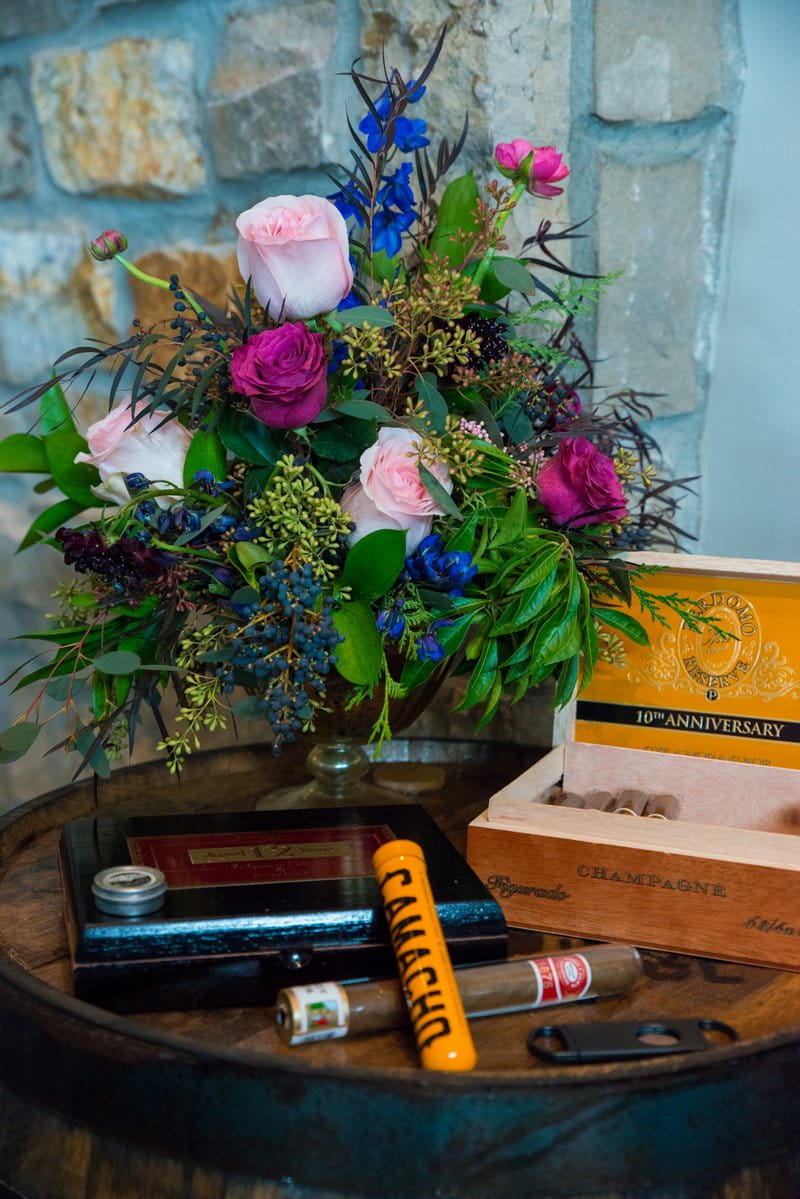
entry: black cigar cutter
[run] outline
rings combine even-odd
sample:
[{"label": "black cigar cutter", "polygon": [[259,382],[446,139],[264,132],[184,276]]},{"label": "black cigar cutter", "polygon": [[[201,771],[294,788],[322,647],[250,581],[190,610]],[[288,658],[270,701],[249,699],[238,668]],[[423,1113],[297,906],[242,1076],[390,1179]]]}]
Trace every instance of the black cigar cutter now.
[{"label": "black cigar cutter", "polygon": [[[712,1049],[723,1043],[732,1043],[738,1040],[736,1031],[721,1021],[709,1019],[661,1019],[657,1020],[596,1022],[541,1026],[530,1032],[527,1041],[528,1049],[537,1057],[560,1064],[571,1064],[612,1060],[627,1060]],[[724,1041],[707,1039],[705,1032],[719,1033]]]}]

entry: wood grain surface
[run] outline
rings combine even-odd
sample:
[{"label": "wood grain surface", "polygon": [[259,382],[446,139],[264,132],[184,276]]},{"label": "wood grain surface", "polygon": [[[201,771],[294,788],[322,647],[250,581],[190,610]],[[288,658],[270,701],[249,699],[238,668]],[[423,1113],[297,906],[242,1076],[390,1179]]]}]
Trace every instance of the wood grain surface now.
[{"label": "wood grain surface", "polygon": [[[800,974],[645,951],[645,983],[630,995],[471,1021],[479,1065],[469,1076],[444,1076],[421,1070],[409,1030],[289,1048],[277,1036],[273,1009],[254,1007],[119,1016],[72,998],[55,848],[63,821],[100,812],[138,814],[207,810],[248,810],[274,786],[290,784],[303,776],[302,754],[290,748],[279,761],[253,747],[192,758],[181,782],[173,781],[160,763],[118,773],[95,790],[90,783],[62,789],[9,813],[0,826],[0,1181],[28,1199],[285,1199],[388,1196],[392,1199],[644,1195],[686,1199],[782,1199],[800,1192],[800,1112],[794,1095],[800,1059]],[[691,1055],[569,1067],[546,1064],[527,1052],[526,1037],[537,1024],[711,1017],[734,1026],[740,1041]],[[441,789],[419,797],[463,853],[468,822],[485,807],[489,796],[536,760],[537,750],[514,745],[422,741],[394,743],[388,760],[423,760],[445,772]],[[511,951],[526,956],[581,944],[561,935],[511,930]]]}]

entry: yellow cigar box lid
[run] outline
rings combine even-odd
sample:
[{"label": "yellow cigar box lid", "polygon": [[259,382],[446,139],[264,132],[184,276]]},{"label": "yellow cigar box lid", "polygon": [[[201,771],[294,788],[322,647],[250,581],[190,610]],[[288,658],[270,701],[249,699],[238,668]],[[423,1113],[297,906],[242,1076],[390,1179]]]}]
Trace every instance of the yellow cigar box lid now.
[{"label": "yellow cigar box lid", "polygon": [[693,631],[677,614],[666,613],[667,625],[658,624],[633,603],[631,613],[648,629],[650,646],[642,646],[605,628],[600,632],[604,655],[589,686],[578,694],[575,710],[574,740],[578,741],[764,765],[800,768],[800,564],[671,554],[639,554],[630,559],[660,568],[647,577],[646,588],[659,595],[676,595],[699,602],[702,614],[715,622]]}]

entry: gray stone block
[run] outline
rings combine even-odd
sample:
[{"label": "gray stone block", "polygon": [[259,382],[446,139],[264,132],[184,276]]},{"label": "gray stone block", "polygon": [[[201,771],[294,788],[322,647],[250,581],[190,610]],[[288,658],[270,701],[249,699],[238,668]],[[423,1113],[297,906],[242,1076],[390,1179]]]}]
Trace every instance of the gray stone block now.
[{"label": "gray stone block", "polygon": [[724,102],[722,0],[605,0],[595,0],[595,85],[597,114],[606,121],[662,122],[693,118],[707,106]]},{"label": "gray stone block", "polygon": [[28,194],[34,189],[35,177],[31,146],[32,136],[32,124],[28,102],[23,86],[21,72],[15,67],[0,68],[0,196],[10,198]]},{"label": "gray stone block", "polygon": [[309,0],[298,4],[282,4],[265,12],[237,12],[229,16],[210,90],[209,109],[212,151],[216,169],[222,178],[233,179],[272,170],[290,171],[299,167],[313,167],[334,159],[342,135],[335,122],[338,115],[344,128],[344,113],[331,114],[328,100],[335,71],[331,58],[336,22],[336,0]]},{"label": "gray stone block", "polygon": [[656,416],[691,411],[704,401],[699,382],[701,310],[704,302],[706,258],[701,217],[703,196],[702,164],[695,157],[661,164],[625,164],[603,155],[599,161],[599,198],[596,224],[599,266],[602,271],[624,271],[600,303],[597,325],[597,380],[614,390],[626,388],[663,394],[652,402]]},{"label": "gray stone block", "polygon": [[22,36],[53,32],[67,27],[76,19],[80,10],[80,0],[4,0],[0,5],[0,39],[7,39]]}]

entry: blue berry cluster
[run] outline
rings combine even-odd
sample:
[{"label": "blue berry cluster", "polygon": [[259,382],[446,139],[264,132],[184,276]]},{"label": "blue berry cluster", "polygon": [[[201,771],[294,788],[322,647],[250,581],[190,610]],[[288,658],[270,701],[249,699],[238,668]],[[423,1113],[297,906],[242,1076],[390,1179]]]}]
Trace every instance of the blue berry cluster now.
[{"label": "blue berry cluster", "polygon": [[227,693],[238,683],[256,691],[260,709],[273,730],[273,752],[278,754],[284,742],[293,741],[311,716],[314,699],[324,699],[327,676],[337,660],[335,650],[342,638],[332,621],[333,599],[322,594],[322,587],[308,562],[294,571],[281,561],[274,561],[259,581],[259,597],[231,606],[242,622],[229,624],[231,657],[215,669]]}]

